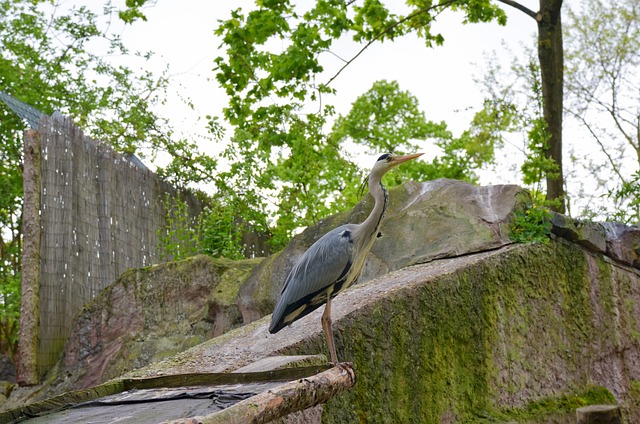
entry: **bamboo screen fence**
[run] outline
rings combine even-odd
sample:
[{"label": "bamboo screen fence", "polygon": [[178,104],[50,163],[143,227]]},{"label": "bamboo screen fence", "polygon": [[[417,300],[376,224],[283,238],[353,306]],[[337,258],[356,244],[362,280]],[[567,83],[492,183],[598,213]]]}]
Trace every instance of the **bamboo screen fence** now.
[{"label": "bamboo screen fence", "polygon": [[[74,319],[81,309],[124,271],[130,268],[146,266],[156,263],[158,256],[159,229],[164,228],[167,222],[166,198],[180,197],[187,205],[191,216],[195,217],[202,208],[195,197],[177,190],[162,180],[140,163],[135,163],[120,155],[108,146],[89,139],[69,120],[59,115],[40,120],[39,132],[29,131],[25,134],[25,176],[33,174],[34,182],[25,181],[24,238],[39,241],[39,246],[25,246],[23,264],[23,292],[22,315],[35,313],[34,322],[29,323],[29,316],[21,321],[20,362],[27,366],[31,357],[38,366],[26,380],[34,383],[57,362]],[[19,364],[19,373],[30,374]],[[33,294],[29,289],[29,284],[36,284]],[[27,192],[31,186],[34,193],[30,196]]]}]

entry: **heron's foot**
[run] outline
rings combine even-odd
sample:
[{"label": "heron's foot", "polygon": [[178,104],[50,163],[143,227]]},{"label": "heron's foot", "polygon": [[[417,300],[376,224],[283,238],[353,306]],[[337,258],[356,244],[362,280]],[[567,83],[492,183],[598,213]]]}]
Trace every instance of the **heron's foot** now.
[{"label": "heron's foot", "polygon": [[353,368],[353,363],[349,362],[341,362],[343,363],[338,363],[334,364],[334,367],[338,368],[340,371],[346,373],[351,376],[352,381],[356,382],[355,381],[356,376],[355,375],[355,371]]},{"label": "heron's foot", "polygon": [[336,362],[328,361],[327,364],[328,365],[342,369],[352,368],[353,364],[350,362]]}]

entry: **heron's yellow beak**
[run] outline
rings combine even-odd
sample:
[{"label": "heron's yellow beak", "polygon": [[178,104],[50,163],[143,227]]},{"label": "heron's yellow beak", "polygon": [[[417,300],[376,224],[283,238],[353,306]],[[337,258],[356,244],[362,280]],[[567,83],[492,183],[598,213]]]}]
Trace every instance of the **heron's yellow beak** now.
[{"label": "heron's yellow beak", "polygon": [[397,156],[393,157],[391,162],[392,166],[396,166],[407,161],[417,158],[423,155],[425,153],[417,153],[408,155],[401,156]]}]

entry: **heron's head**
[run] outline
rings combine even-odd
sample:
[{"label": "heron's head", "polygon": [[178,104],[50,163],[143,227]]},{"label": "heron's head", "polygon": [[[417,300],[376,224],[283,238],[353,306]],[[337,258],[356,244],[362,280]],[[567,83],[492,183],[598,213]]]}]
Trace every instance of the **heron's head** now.
[{"label": "heron's head", "polygon": [[407,155],[396,155],[392,153],[387,153],[380,156],[377,160],[368,176],[364,180],[360,189],[361,193],[363,193],[368,183],[369,187],[380,184],[384,174],[396,166],[408,161],[419,157],[423,155],[423,153],[418,153]]},{"label": "heron's head", "polygon": [[380,156],[376,162],[371,172],[371,175],[379,175],[380,177],[393,168],[403,163],[421,156],[424,153],[418,153],[407,155],[396,155],[391,153],[387,153]]}]

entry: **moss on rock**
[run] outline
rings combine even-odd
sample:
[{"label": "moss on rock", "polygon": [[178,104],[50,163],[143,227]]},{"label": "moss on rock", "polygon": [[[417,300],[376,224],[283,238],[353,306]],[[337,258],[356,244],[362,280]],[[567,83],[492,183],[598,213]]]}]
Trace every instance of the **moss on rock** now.
[{"label": "moss on rock", "polygon": [[485,416],[476,421],[479,424],[485,423],[506,422],[516,422],[520,424],[532,424],[556,422],[559,423],[575,422],[575,409],[588,405],[607,404],[616,404],[617,402],[615,398],[608,389],[600,386],[590,386],[578,392],[573,392],[552,397],[548,397],[533,401],[521,407],[513,408],[507,408],[487,412]]},{"label": "moss on rock", "polygon": [[179,261],[126,271],[111,285],[103,290],[93,302],[86,306],[76,321],[74,330],[66,343],[62,371],[78,380],[75,385],[80,388],[98,384],[123,373],[169,357],[203,342],[230,329],[243,325],[237,305],[238,292],[242,283],[262,258],[234,261],[199,255]]},{"label": "moss on rock", "polygon": [[[638,314],[619,296],[624,290],[638,292],[638,279],[618,276],[610,263],[568,243],[554,243],[525,245],[470,267],[458,269],[433,281],[392,292],[379,302],[342,319],[336,331],[336,341],[340,358],[354,363],[358,381],[354,388],[325,405],[323,419],[326,423],[353,422],[499,422],[517,419],[526,422],[544,422],[543,416],[562,415],[574,407],[603,402],[616,403],[610,390],[617,389],[616,395],[622,401],[623,396],[612,370],[610,375],[596,373],[593,364],[603,356],[614,354],[621,344],[627,346],[637,338],[637,331],[628,326]],[[313,353],[326,349],[320,336],[292,348],[292,353]],[[599,298],[591,295],[597,290],[601,291]]]}]

